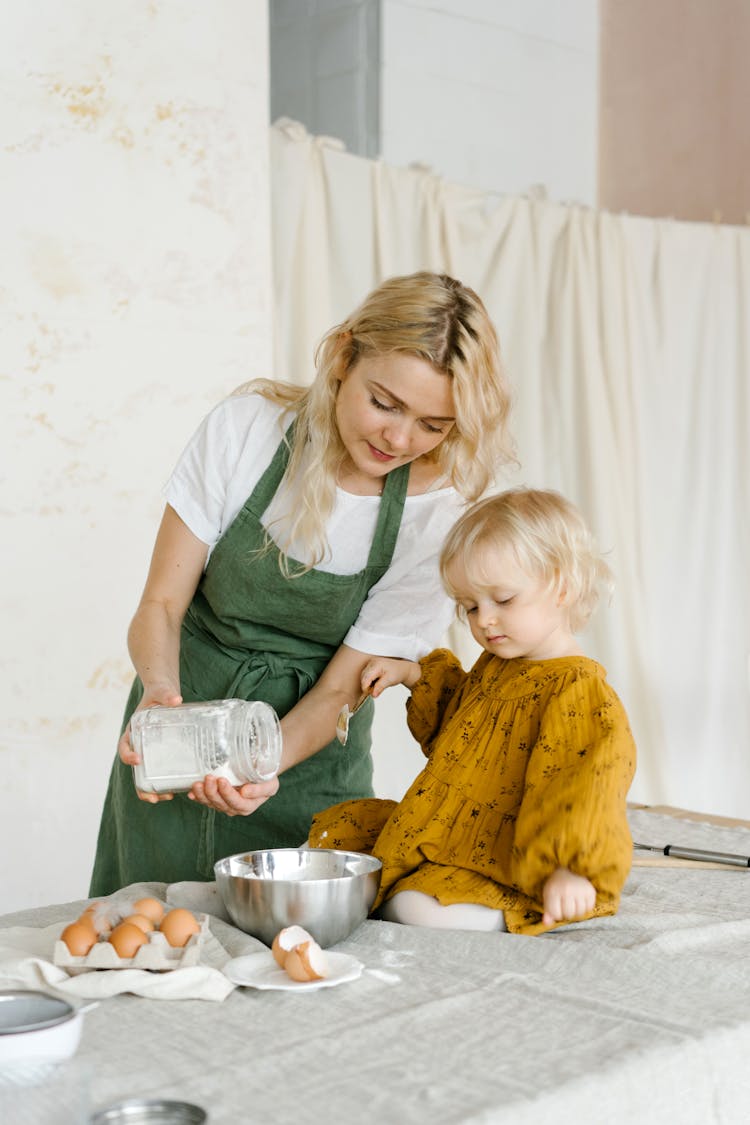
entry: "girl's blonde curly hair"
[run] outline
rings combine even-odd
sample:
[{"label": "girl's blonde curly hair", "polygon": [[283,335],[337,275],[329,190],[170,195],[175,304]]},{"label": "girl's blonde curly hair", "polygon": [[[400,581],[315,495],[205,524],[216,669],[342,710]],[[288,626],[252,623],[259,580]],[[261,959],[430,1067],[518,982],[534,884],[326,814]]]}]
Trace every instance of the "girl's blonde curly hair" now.
[{"label": "girl's blonde curly hair", "polygon": [[440,570],[444,585],[452,597],[456,594],[450,582],[451,565],[457,560],[464,571],[481,587],[484,583],[479,567],[489,552],[501,553],[509,549],[523,573],[547,582],[549,588],[564,592],[570,630],[574,633],[582,630],[598,602],[601,593],[611,594],[614,585],[611,570],[600,554],[580,511],[557,491],[516,488],[485,498],[462,515],[447,536],[440,556]]}]

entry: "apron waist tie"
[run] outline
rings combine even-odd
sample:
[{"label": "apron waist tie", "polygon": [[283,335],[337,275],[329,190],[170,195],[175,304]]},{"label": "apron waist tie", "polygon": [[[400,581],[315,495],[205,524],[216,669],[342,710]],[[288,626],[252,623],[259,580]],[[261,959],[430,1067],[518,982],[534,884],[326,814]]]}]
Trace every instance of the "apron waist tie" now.
[{"label": "apron waist tie", "polygon": [[276,679],[292,676],[296,677],[299,699],[315,682],[322,671],[320,658],[302,658],[294,661],[287,657],[267,652],[251,654],[238,662],[234,675],[226,690],[226,698],[253,699],[258,693],[258,688],[267,678]]}]

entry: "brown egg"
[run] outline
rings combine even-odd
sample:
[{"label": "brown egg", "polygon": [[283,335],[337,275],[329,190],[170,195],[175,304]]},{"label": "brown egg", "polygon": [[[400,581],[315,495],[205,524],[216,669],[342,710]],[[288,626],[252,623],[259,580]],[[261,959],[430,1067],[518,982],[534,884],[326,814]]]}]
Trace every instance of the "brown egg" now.
[{"label": "brown egg", "polygon": [[83,926],[88,929],[92,933],[94,940],[98,940],[99,933],[94,918],[93,913],[89,912],[85,912],[79,916],[76,924]]},{"label": "brown egg", "polygon": [[324,979],[329,973],[329,966],[325,951],[313,940],[299,944],[287,954],[284,969],[293,980],[301,982]]},{"label": "brown egg", "polygon": [[200,926],[192,912],[182,908],[176,908],[167,913],[161,923],[160,931],[172,947],[184,947],[192,935],[200,932]]},{"label": "brown egg", "polygon": [[145,944],[148,939],[142,929],[128,921],[123,921],[113,929],[108,939],[118,956],[124,959],[129,959],[134,957],[141,945]]},{"label": "brown egg", "polygon": [[72,956],[86,956],[97,941],[97,936],[92,927],[77,921],[65,927],[60,936]]},{"label": "brown egg", "polygon": [[123,921],[138,926],[146,934],[155,930],[155,925],[151,919],[141,914],[132,914],[123,919]]},{"label": "brown egg", "polygon": [[165,914],[165,910],[162,904],[154,898],[150,897],[145,897],[135,902],[133,906],[133,913],[145,916],[151,920],[155,926],[159,926]]},{"label": "brown egg", "polygon": [[313,940],[311,935],[299,925],[291,925],[281,930],[273,940],[271,949],[276,962],[284,969],[288,953],[301,943]]}]

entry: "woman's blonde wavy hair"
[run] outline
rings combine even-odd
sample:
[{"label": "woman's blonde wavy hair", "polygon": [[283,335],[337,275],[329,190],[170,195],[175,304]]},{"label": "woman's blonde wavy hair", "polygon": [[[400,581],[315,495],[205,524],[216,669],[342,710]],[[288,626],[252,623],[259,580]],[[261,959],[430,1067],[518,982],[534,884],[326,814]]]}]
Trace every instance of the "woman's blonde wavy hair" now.
[{"label": "woman's blonde wavy hair", "polygon": [[[258,379],[239,388],[235,393],[259,393],[281,405],[296,409],[297,421],[286,473],[289,480],[298,477],[304,451],[308,451],[310,466],[301,485],[295,510],[289,517],[283,542],[301,541],[308,546],[313,560],[295,574],[311,569],[328,555],[325,525],[334,505],[337,475],[346,452],[336,425],[335,400],[342,377],[362,358],[402,352],[422,358],[451,379],[456,423],[430,455],[453,486],[469,501],[475,500],[490,486],[501,464],[515,460],[507,423],[512,400],[500,358],[496,331],[478,294],[447,275],[424,271],[388,279],[373,290],[345,321],[326,332],[315,353],[316,377],[308,388]],[[280,565],[289,574],[289,561],[282,551]]]},{"label": "woman's blonde wavy hair", "polygon": [[468,510],[454,525],[445,541],[440,558],[440,570],[444,585],[452,597],[456,595],[449,578],[452,565],[455,561],[482,586],[481,556],[488,552],[503,552],[510,549],[518,565],[525,574],[548,582],[548,588],[564,592],[569,626],[573,633],[579,632],[585,625],[598,602],[601,593],[612,594],[613,578],[610,568],[601,556],[580,511],[556,491],[515,488],[486,498]]}]

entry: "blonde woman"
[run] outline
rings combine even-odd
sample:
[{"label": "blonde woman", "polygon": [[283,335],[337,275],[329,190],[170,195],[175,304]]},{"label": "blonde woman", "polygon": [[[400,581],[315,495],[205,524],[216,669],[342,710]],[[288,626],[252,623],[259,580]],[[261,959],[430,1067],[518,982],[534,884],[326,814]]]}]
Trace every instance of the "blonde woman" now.
[{"label": "blonde woman", "polygon": [[[353,719],[345,752],[334,738],[337,713],[358,697],[364,668],[375,655],[420,660],[438,641],[451,619],[451,602],[441,587],[437,560],[444,537],[465,503],[480,496],[511,451],[507,431],[509,397],[493,326],[478,295],[450,277],[423,272],[381,283],[343,323],[326,334],[318,351],[316,377],[308,389],[264,381],[248,384],[215,408],[187,446],[166,488],[166,505],[144,591],[127,636],[135,674],[102,818],[90,894],[103,895],[136,881],[211,880],[216,859],[245,849],[298,845],[305,840],[313,814],[339,800],[371,795],[370,702]],[[229,697],[266,700],[281,717],[283,753],[279,779],[236,787],[208,776],[185,795],[136,794],[130,767],[138,761],[129,741],[127,723],[136,708]]]},{"label": "blonde woman", "polygon": [[366,800],[342,804],[315,817],[310,838],[311,845],[371,851],[384,863],[376,908],[385,920],[436,927],[539,933],[564,923],[615,913],[631,861],[632,845],[626,814],[626,796],[635,770],[636,752],[625,711],[600,665],[583,654],[575,635],[584,625],[611,577],[578,510],[555,491],[516,489],[486,499],[465,513],[448,536],[441,557],[441,575],[483,651],[468,674],[448,650],[437,650],[421,662],[375,658],[363,669],[363,681],[375,682],[374,696],[397,682],[411,688],[407,718],[429,761],[400,802]]}]

